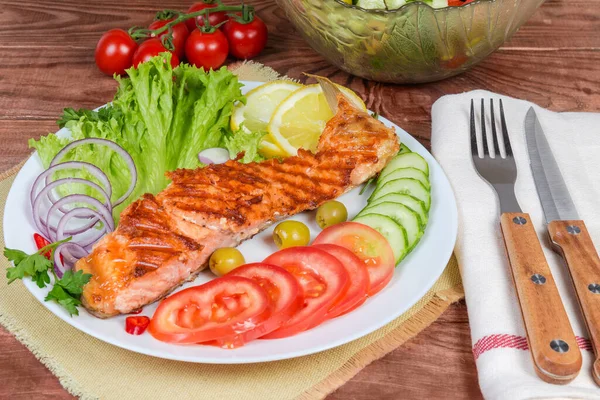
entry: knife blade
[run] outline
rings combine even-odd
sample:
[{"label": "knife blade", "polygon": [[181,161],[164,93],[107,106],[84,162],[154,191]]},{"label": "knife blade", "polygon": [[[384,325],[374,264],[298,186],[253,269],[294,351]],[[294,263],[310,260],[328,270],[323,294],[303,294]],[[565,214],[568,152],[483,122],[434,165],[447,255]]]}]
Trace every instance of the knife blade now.
[{"label": "knife blade", "polygon": [[600,259],[584,222],[580,219],[568,189],[534,109],[531,107],[526,115],[525,124],[525,133],[531,168],[536,188],[547,224],[548,231],[555,250],[561,254],[565,260],[574,285],[579,304],[590,336],[590,340],[594,348],[595,360],[592,370],[593,379],[600,385],[600,356],[598,352],[600,348]]},{"label": "knife blade", "polygon": [[525,121],[525,127],[527,146],[530,159],[530,164],[533,174],[536,187],[542,206],[547,223],[556,220],[579,220],[578,214],[563,178],[560,169],[557,164],[534,109],[531,107],[528,112]]}]

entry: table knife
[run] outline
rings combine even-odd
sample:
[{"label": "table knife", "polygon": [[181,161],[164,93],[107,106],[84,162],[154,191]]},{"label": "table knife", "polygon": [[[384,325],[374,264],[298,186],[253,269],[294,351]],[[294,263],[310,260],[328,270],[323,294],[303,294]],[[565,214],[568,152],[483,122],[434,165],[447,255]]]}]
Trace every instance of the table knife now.
[{"label": "table knife", "polygon": [[600,340],[600,259],[584,222],[579,217],[576,209],[534,109],[530,107],[525,120],[525,133],[531,168],[547,225],[549,235],[554,249],[563,256],[571,276],[582,313],[589,333],[595,356],[592,372],[594,380],[600,386],[600,358],[598,353]]}]

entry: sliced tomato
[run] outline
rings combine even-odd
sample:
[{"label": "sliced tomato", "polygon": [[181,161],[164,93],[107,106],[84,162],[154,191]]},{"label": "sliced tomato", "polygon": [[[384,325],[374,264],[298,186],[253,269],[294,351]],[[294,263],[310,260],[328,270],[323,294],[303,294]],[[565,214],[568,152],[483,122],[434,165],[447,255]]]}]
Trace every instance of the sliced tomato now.
[{"label": "sliced tomato", "polygon": [[304,299],[300,285],[293,275],[281,267],[264,263],[251,263],[239,267],[231,271],[227,276],[240,276],[254,280],[266,291],[273,305],[273,310],[270,318],[259,324],[253,329],[247,332],[243,335],[235,335],[222,337],[216,340],[216,345],[225,348],[234,348],[239,347],[250,341],[265,335],[280,327],[302,308]]},{"label": "sliced tomato", "polygon": [[325,229],[318,235],[313,244],[322,244],[326,243],[339,245],[352,251],[365,265],[369,274],[370,287],[367,295],[371,296],[378,292],[386,286],[392,278],[395,266],[395,261],[393,251],[385,237],[371,227],[355,222],[344,222],[332,226]]},{"label": "sliced tomato", "polygon": [[302,289],[304,297],[304,303],[302,308],[278,329],[262,337],[269,339],[288,337],[320,324],[327,319],[327,312],[347,291],[350,279],[347,271],[338,259],[324,251],[313,247],[303,246],[283,249],[264,259],[265,263],[277,265],[287,270],[297,279]]},{"label": "sliced tomato", "polygon": [[236,335],[243,335],[271,316],[272,307],[268,294],[256,281],[238,276],[224,276],[199,286],[189,288],[176,293],[163,300],[152,317],[148,330],[155,339],[171,343],[200,343],[215,340],[225,336]]},{"label": "sliced tomato", "polygon": [[353,252],[341,246],[332,244],[317,244],[312,247],[325,251],[337,258],[342,264],[349,274],[350,284],[345,296],[332,306],[327,315],[328,318],[333,318],[346,313],[358,307],[366,300],[370,282],[369,278],[369,274],[365,265]]}]

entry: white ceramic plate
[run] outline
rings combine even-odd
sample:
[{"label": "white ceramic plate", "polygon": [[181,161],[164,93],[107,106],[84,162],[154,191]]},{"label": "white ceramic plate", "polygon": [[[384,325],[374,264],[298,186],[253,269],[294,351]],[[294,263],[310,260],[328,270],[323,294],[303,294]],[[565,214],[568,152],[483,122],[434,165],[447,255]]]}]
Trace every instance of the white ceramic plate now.
[{"label": "white ceramic plate", "polygon": [[[125,315],[105,320],[97,319],[81,308],[79,317],[70,317],[66,311],[53,302],[43,302],[49,289],[40,289],[28,278],[23,283],[36,298],[55,315],[76,328],[98,339],[129,350],[161,358],[192,362],[228,364],[261,362],[287,359],[319,352],[347,343],[370,333],[385,325],[409,309],[431,288],[443,271],[452,253],[457,233],[457,212],[455,200],[451,187],[442,169],[429,152],[405,131],[384,118],[379,119],[388,126],[394,127],[401,140],[413,151],[422,155],[429,162],[432,193],[432,202],[428,226],[420,242],[410,255],[397,266],[392,280],[387,287],[353,311],[310,330],[289,338],[274,340],[256,340],[238,349],[226,350],[210,346],[195,345],[191,346],[172,345],[155,340],[151,335],[131,336],[124,331]],[[7,199],[4,217],[4,235],[6,246],[30,253],[35,251],[32,235],[36,231],[30,210],[29,192],[33,181],[43,170],[39,157],[35,153],[26,163],[16,177]],[[260,261],[277,250],[271,239],[273,226],[245,242],[239,248],[248,262]],[[359,195],[360,187],[342,196],[339,200],[345,204],[351,217],[357,214],[365,205],[370,192]],[[307,223],[314,238],[321,231],[315,222],[314,212],[305,212],[291,218]],[[194,282],[186,284],[183,288],[200,284],[212,279],[210,272],[202,272]],[[142,315],[152,316],[157,305],[145,306]],[[245,82],[244,92],[259,85],[255,82]],[[62,129],[59,135],[68,135],[69,131]]]}]

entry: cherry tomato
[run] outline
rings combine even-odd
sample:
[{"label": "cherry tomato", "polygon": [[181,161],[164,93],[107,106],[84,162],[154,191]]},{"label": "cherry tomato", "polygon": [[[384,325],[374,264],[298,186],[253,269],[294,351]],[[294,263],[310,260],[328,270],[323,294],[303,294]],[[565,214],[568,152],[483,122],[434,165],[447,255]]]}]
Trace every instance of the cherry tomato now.
[{"label": "cherry tomato", "polygon": [[344,247],[352,251],[366,265],[369,275],[370,287],[368,295],[371,296],[378,292],[386,286],[392,278],[395,266],[395,261],[393,251],[387,240],[377,231],[363,224],[352,222],[346,222],[334,225],[322,231],[313,242],[313,244],[321,244],[325,243],[334,244]]},{"label": "cherry tomato", "polygon": [[260,18],[254,16],[252,21],[247,23],[238,22],[233,18],[224,24],[223,29],[226,35],[230,45],[229,50],[230,54],[235,57],[241,59],[248,59],[257,56],[264,48],[267,42],[268,32],[266,25]]},{"label": "cherry tomato", "polygon": [[460,67],[466,62],[470,59],[464,54],[459,54],[448,60],[444,60],[440,61],[440,66],[445,69],[456,69]]},{"label": "cherry tomato", "polygon": [[293,275],[299,282],[304,295],[304,307],[295,314],[278,329],[262,337],[266,339],[282,338],[294,335],[307,329],[318,325],[327,319],[327,313],[331,306],[344,296],[348,288],[350,280],[348,273],[339,260],[325,251],[312,247],[292,247],[275,253],[265,259],[265,263],[277,265],[285,269]]},{"label": "cherry tomato", "polygon": [[143,334],[150,323],[150,318],[146,316],[134,316],[126,318],[126,326],[125,328],[126,332],[132,335],[139,335]]},{"label": "cherry tomato", "polygon": [[211,69],[216,69],[223,65],[227,57],[229,45],[224,34],[218,29],[210,33],[205,33],[197,29],[191,33],[186,42],[185,51],[189,63],[206,70]]},{"label": "cherry tomato", "polygon": [[272,305],[267,293],[256,281],[238,276],[225,276],[211,281],[202,285],[189,288],[178,292],[168,297],[160,303],[152,318],[148,329],[152,336],[158,340],[171,343],[201,343],[215,340],[227,336],[239,335],[240,340],[246,342],[245,334],[271,316]]},{"label": "cherry tomato", "polygon": [[133,311],[128,314],[131,314],[136,315],[141,313],[143,310],[143,308],[139,308],[139,309]]},{"label": "cherry tomato", "polygon": [[[143,42],[138,48],[135,52],[133,59],[133,65],[136,67],[141,63],[145,62],[158,55],[164,52],[168,52],[168,50],[166,49],[158,38],[152,38]],[[175,53],[171,52],[171,66],[174,68],[179,65],[179,59]]]},{"label": "cherry tomato", "polygon": [[[172,39],[174,47],[174,52],[180,60],[185,54],[185,44],[186,40],[189,35],[188,29],[185,23],[182,22],[177,24],[172,27]],[[173,18],[166,20],[158,20],[153,22],[147,29],[155,30],[162,27],[173,20]],[[168,30],[156,36],[159,38],[163,37],[163,36],[168,34]]]},{"label": "cherry tomato", "polygon": [[[209,13],[209,22],[212,26],[216,26],[223,22],[228,20],[227,12],[221,11],[222,12]],[[197,26],[204,27],[204,16],[201,15],[195,18],[196,19],[192,18],[185,21],[189,31],[190,32],[197,30]],[[199,2],[193,4],[187,11],[188,14],[194,12],[200,11],[207,8],[213,8],[219,5],[216,3],[209,3]]]},{"label": "cherry tomato", "polygon": [[352,251],[340,246],[332,244],[317,244],[312,247],[325,251],[337,258],[346,269],[349,274],[350,280],[350,285],[344,297],[338,303],[334,304],[328,312],[327,318],[333,318],[353,310],[365,302],[369,288],[369,275],[365,265]]},{"label": "cherry tomato", "polygon": [[121,29],[112,29],[102,35],[96,46],[95,53],[95,62],[99,69],[104,73],[111,76],[115,74],[124,75],[126,69],[131,67],[133,62],[133,56],[138,46],[128,33]]},{"label": "cherry tomato", "polygon": [[247,342],[265,335],[280,327],[284,322],[288,320],[302,308],[304,301],[304,297],[302,293],[302,289],[294,276],[281,267],[263,263],[251,263],[240,267],[232,271],[229,275],[240,276],[254,280],[266,291],[273,305],[273,312],[270,318],[259,324],[252,330],[248,332],[242,338],[238,335],[224,337],[217,339],[216,344],[225,348],[233,348],[241,346]]}]

